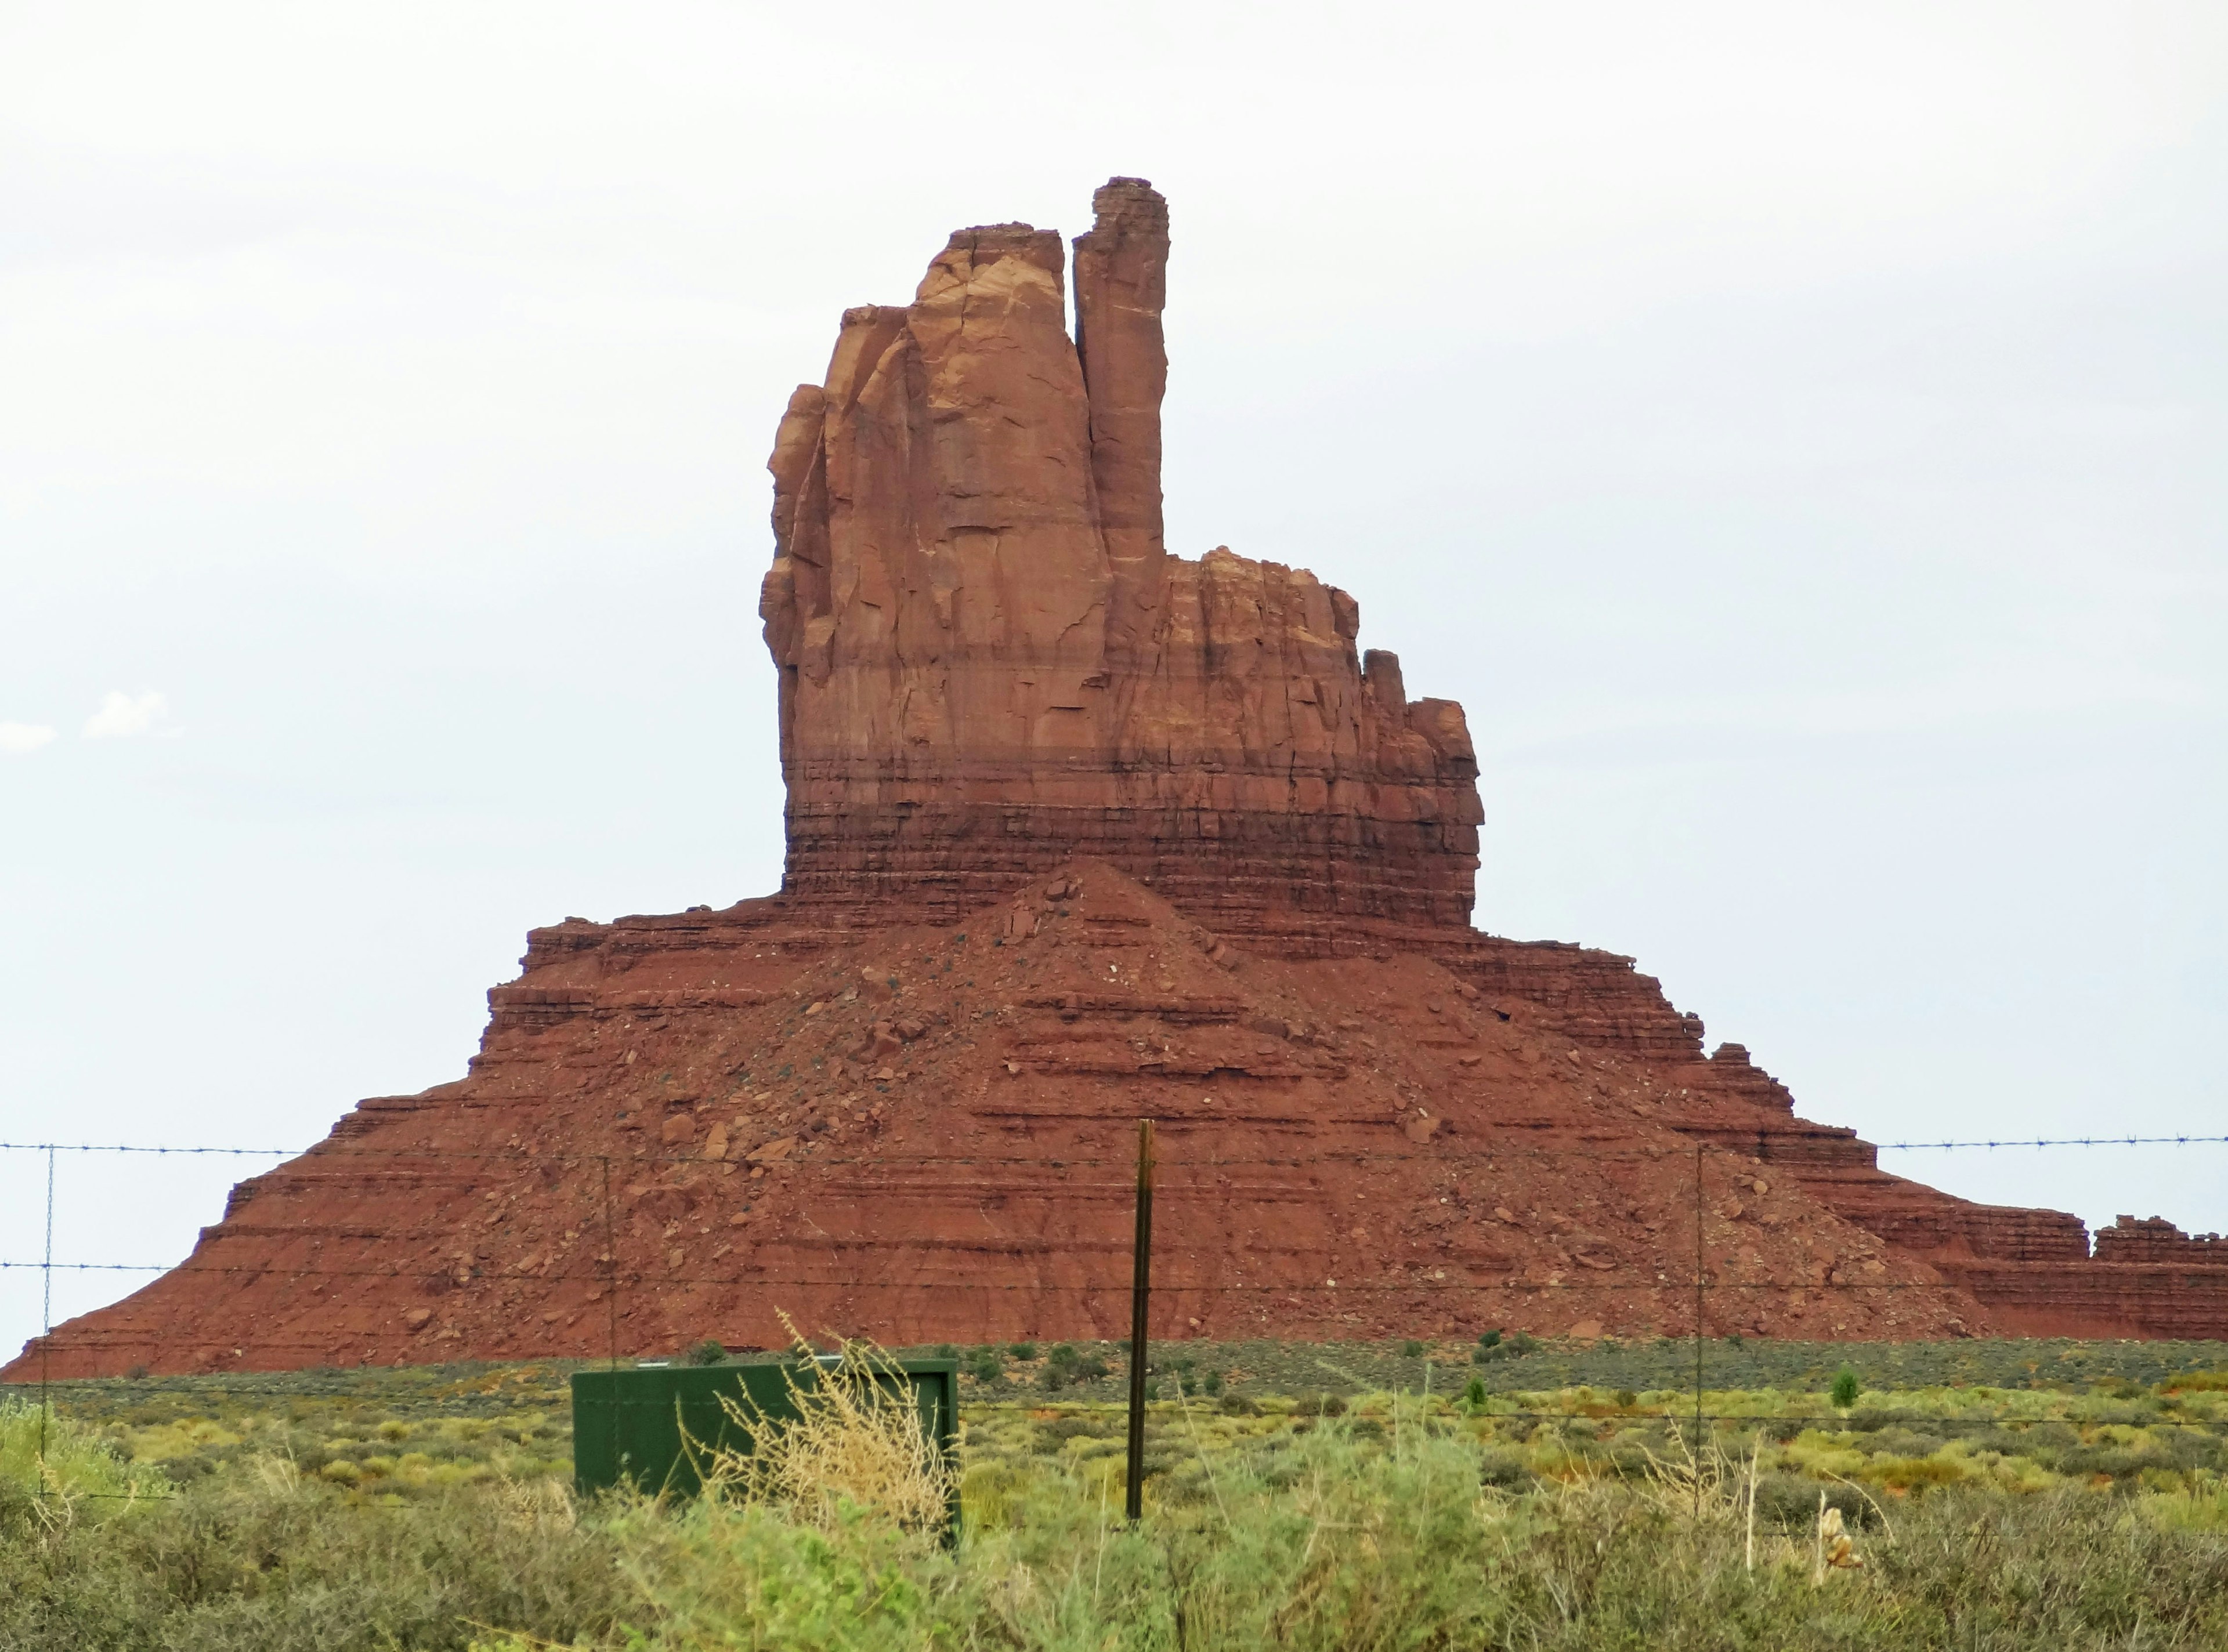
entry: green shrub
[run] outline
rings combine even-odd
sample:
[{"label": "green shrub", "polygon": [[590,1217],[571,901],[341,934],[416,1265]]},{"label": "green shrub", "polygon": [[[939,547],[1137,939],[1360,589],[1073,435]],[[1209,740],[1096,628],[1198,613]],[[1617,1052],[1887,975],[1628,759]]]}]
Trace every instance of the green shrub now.
[{"label": "green shrub", "polygon": [[715,1339],[707,1338],[691,1347],[684,1356],[687,1364],[701,1367],[715,1366],[725,1362],[728,1353],[724,1344]]},{"label": "green shrub", "polygon": [[1413,1359],[1421,1357],[1425,1353],[1425,1344],[1419,1340],[1412,1339],[1403,1342],[1401,1351],[1404,1357]]},{"label": "green shrub", "polygon": [[1533,1478],[1521,1450],[1505,1448],[1487,1448],[1480,1456],[1478,1473],[1481,1484],[1507,1489],[1515,1489],[1530,1483]]},{"label": "green shrub", "polygon": [[1846,1412],[1854,1406],[1860,1394],[1860,1380],[1853,1368],[1845,1364],[1838,1371],[1832,1382],[1829,1396],[1830,1401],[1834,1407]]},{"label": "green shrub", "polygon": [[58,1523],[100,1522],[172,1493],[171,1482],[155,1466],[128,1463],[110,1441],[80,1422],[29,1401],[0,1399],[0,1541],[12,1534],[53,1528]]},{"label": "green shrub", "polygon": [[[1811,1580],[1821,1484],[1768,1454],[1756,1489],[1756,1566],[1747,1566],[1745,1509],[1723,1487],[1706,1488],[1703,1520],[1648,1466],[1679,1461],[1659,1422],[1495,1419],[1427,1428],[1348,1420],[1330,1395],[1298,1404],[1304,1432],[1159,1415],[1149,1425],[1144,1522],[1123,1525],[1119,1412],[1082,1406],[1039,1421],[1023,1407],[982,1407],[985,1438],[1002,1428],[1025,1453],[973,1463],[963,1484],[968,1528],[953,1549],[871,1508],[842,1504],[816,1527],[773,1508],[607,1498],[575,1511],[561,1488],[533,1479],[449,1487],[390,1505],[375,1489],[368,1453],[396,1450],[374,1407],[324,1426],[333,1460],[364,1464],[364,1489],[329,1485],[270,1457],[235,1457],[179,1495],[100,1526],[65,1522],[0,1536],[0,1645],[13,1652],[366,1652],[406,1646],[430,1652],[756,1648],[781,1652],[976,1648],[1007,1652],[1274,1646],[1292,1652],[1627,1648],[1841,1652],[1855,1648],[2228,1646],[2228,1507],[2212,1489],[2046,1490],[2013,1497],[1982,1483],[1946,1484],[1960,1457],[1873,1452],[1848,1477],[1899,1484],[1891,1540],[1869,1496],[1841,1481],[1824,1484],[1866,1566]],[[2055,1422],[2002,1427],[2021,1439],[2054,1427],[2090,1471],[2157,1474],[2197,1449],[2174,1425],[2130,1437]],[[1865,1441],[1895,1447],[1989,1432],[1922,1413],[1919,1395]],[[467,1434],[455,1417],[409,1430],[412,1446]]]},{"label": "green shrub", "polygon": [[[631,1515],[613,1532],[647,1604],[655,1607],[655,1631],[633,1645],[661,1649],[719,1647],[814,1649],[817,1652],[881,1652],[882,1648],[938,1645],[963,1634],[972,1611],[956,1560],[936,1544],[857,1512],[843,1526],[824,1532],[797,1525],[765,1508],[698,1499],[676,1518],[646,1509]],[[537,1642],[521,1637],[482,1642],[491,1652],[526,1652]]]},{"label": "green shrub", "polygon": [[2177,1375],[2168,1379],[2162,1386],[2163,1392],[2169,1394],[2228,1391],[2228,1370],[2199,1370]]},{"label": "green shrub", "polygon": [[1756,1489],[1756,1519],[1759,1530],[1777,1534],[1806,1534],[1814,1530],[1821,1506],[1839,1510],[1845,1525],[1855,1530],[1877,1521],[1871,1502],[1855,1488],[1843,1484],[1822,1484],[1818,1481],[1787,1474],[1775,1473],[1761,1476]]},{"label": "green shrub", "polygon": [[0,1541],[0,1647],[29,1652],[386,1652],[398,1646],[462,1652],[477,1622],[516,1625],[561,1643],[615,1639],[622,1616],[640,1616],[642,1600],[620,1572],[621,1551],[597,1524],[578,1521],[563,1489],[544,1483],[460,1485],[394,1507],[302,1476],[282,1459],[258,1459],[196,1483],[171,1501],[144,1505],[131,1518],[50,1529],[41,1541]]},{"label": "green shrub", "polygon": [[[1056,1344],[1047,1354],[1040,1378],[1047,1388],[1056,1388],[1067,1382],[1098,1380],[1111,1375],[1107,1363],[1094,1351],[1086,1351],[1069,1343]],[[1181,1368],[1188,1368],[1188,1362],[1178,1362]]]},{"label": "green shrub", "polygon": [[[1788,1386],[1754,1393],[1759,1416],[1713,1431],[1736,1483],[1705,1483],[1700,1509],[1677,1477],[1685,1431],[1636,1409],[1684,1367],[1643,1346],[1624,1364],[1561,1349],[1521,1370],[1546,1419],[1494,1414],[1483,1371],[1458,1385],[1464,1416],[1433,1416],[1380,1391],[1352,1403],[1300,1395],[1320,1358],[1246,1357],[1252,1382],[1296,1398],[1257,1404],[1232,1395],[1148,1417],[1144,1523],[1123,1526],[1123,1425],[1118,1406],[968,1404],[967,1529],[955,1550],[907,1538],[870,1509],[836,1509],[811,1534],[791,1514],[602,1499],[579,1510],[542,1476],[566,1470],[562,1369],[519,1370],[497,1385],[469,1370],[317,1375],[274,1403],[221,1379],[72,1391],[70,1427],[99,1471],[134,1473],[125,1452],[172,1459],[175,1501],[52,1502],[0,1532],[0,1646],[10,1652],[354,1652],[571,1647],[667,1652],[707,1646],[1136,1652],[1188,1645],[1413,1652],[1650,1647],[1846,1652],[1853,1647],[2228,1647],[2228,1410],[2201,1388],[2162,1416],[2148,1386],[2124,1400],[2097,1395],[2104,1351],[2067,1379],[2024,1349],[1882,1349],[1868,1357],[1866,1409],[1824,1405],[1836,1365],[1777,1344],[1747,1356]],[[1821,1487],[1857,1539],[1864,1568],[1810,1582]],[[1345,1380],[1399,1387],[1399,1343],[1327,1350]],[[1200,1393],[1219,1375],[1212,1343],[1166,1346],[1159,1384]],[[2164,1384],[2187,1355],[2112,1352],[2142,1384]],[[1747,1452],[1760,1442],[1754,1572],[1745,1565]],[[1057,1361],[1072,1381],[1104,1349],[1080,1343]]]}]

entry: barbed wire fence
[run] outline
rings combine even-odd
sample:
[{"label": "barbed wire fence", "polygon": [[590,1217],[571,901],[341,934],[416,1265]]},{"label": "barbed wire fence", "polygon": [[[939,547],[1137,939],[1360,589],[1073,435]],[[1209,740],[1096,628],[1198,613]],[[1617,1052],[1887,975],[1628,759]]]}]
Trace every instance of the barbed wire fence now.
[{"label": "barbed wire fence", "polygon": [[[1143,1293],[1181,1299],[1236,1296],[1277,1299],[1299,1307],[1303,1292],[1326,1292],[1335,1301],[1374,1297],[1415,1302],[1555,1293],[1596,1300],[1636,1290],[1661,1301],[1681,1286],[1659,1270],[1644,1278],[1612,1266],[1585,1279],[1396,1279],[1206,1281],[1152,1279],[1146,1224],[1141,1223],[1138,1253],[1103,1242],[1076,1247],[1108,1254],[1107,1278],[1093,1281],[928,1279],[816,1276],[793,1270],[691,1273],[623,1267],[613,1167],[631,1172],[707,1164],[701,1152],[559,1152],[530,1148],[380,1147],[330,1140],[309,1149],[223,1145],[0,1141],[0,1155],[35,1155],[44,1160],[43,1250],[38,1259],[0,1257],[0,1274],[35,1272],[40,1275],[41,1330],[36,1381],[6,1385],[23,1397],[36,1394],[41,1496],[45,1495],[48,1424],[55,1397],[129,1380],[132,1392],[298,1399],[302,1386],[214,1373],[163,1378],[129,1374],[56,1378],[52,1375],[54,1285],[56,1274],[205,1275],[233,1281],[272,1277],[348,1279],[399,1279],[425,1271],[418,1265],[338,1266],[269,1260],[253,1263],[90,1261],[56,1258],[57,1165],[62,1156],[266,1159],[274,1163],[376,1158],[395,1163],[463,1160],[482,1166],[553,1164],[592,1171],[603,1247],[587,1270],[516,1275],[544,1285],[593,1284],[605,1307],[603,1349],[502,1356],[522,1362],[598,1358],[612,1368],[643,1355],[622,1353],[622,1294],[710,1286],[740,1292],[834,1290],[917,1299],[923,1292],[1018,1292],[1042,1299],[1082,1296],[1129,1301],[1139,1315],[1133,1337],[1132,1407],[1143,1392]],[[1679,1407],[1677,1420],[1692,1425],[1698,1452],[1710,1426],[1772,1421],[1751,1412],[1713,1413],[1705,1408],[1711,1293],[1786,1292],[1783,1283],[1713,1277],[1706,1256],[1707,1172],[1713,1153],[1745,1177],[1752,1161],[1770,1157],[1698,1136],[1680,1146],[1550,1146],[1526,1142],[1414,1151],[1343,1149],[1276,1153],[1156,1155],[1157,1171],[1191,1172],[1192,1181],[1160,1181],[1156,1195],[1143,1168],[1125,1155],[822,1152],[783,1168],[855,1166],[934,1173],[964,1166],[1014,1166],[1061,1171],[1139,1169],[1141,1206],[1172,1196],[1180,1213],[1186,1196],[1227,1196],[1220,1183],[1200,1176],[1233,1169],[1305,1170],[1335,1164],[1352,1168],[1420,1162],[1446,1167],[1535,1158],[1643,1162],[1684,1172],[1691,1164],[1694,1247],[1689,1337],[1693,1350],[1692,1406]],[[2133,1133],[2122,1136],[1946,1139],[1873,1144],[1879,1153],[2228,1146],[2228,1135]],[[1953,1279],[1821,1281],[1813,1278],[1797,1288],[1816,1293],[1841,1290],[1873,1303],[1898,1292],[1956,1293],[1969,1288]],[[457,1239],[462,1220],[416,1228],[368,1228],[354,1236],[368,1243]],[[2188,1265],[2206,1272],[2191,1282],[2203,1288],[2216,1267],[2228,1304],[2228,1242],[2202,1235]],[[253,1337],[259,1354],[330,1352],[336,1339],[329,1334],[315,1338]],[[1483,1414],[1521,1422],[1568,1419],[1569,1411],[1493,1406]],[[1049,1197],[1085,1190],[1093,1185],[1060,1179],[1036,1190]],[[387,1404],[444,1406],[440,1398],[389,1398]],[[306,1358],[295,1368],[358,1375]],[[303,1234],[323,1233],[323,1226],[304,1222]],[[1799,1172],[1800,1161],[1780,1163],[1781,1170]]]}]

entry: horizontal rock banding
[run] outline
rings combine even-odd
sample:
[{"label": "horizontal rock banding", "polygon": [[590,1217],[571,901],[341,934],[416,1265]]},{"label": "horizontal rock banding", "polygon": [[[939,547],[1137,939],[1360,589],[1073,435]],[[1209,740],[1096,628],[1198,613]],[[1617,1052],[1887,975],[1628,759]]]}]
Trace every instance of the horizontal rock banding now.
[{"label": "horizontal rock banding", "polygon": [[838,907],[879,901],[947,918],[1082,852],[1114,863],[1186,908],[1239,920],[1281,909],[1440,926],[1468,924],[1479,820],[1475,756],[1458,705],[1407,698],[1395,658],[1357,651],[1358,606],[1307,572],[1214,551],[1195,562],[1165,555],[1159,507],[1159,399],[1166,380],[1159,322],[1168,244],[1165,202],[1138,180],[1118,180],[1099,194],[1098,227],[1077,242],[1079,350],[1066,332],[1059,238],[1020,224],[961,231],[932,265],[912,305],[848,311],[826,380],[793,396],[774,448],[776,557],[760,594],[765,636],[778,667],[789,842],[785,894]]}]

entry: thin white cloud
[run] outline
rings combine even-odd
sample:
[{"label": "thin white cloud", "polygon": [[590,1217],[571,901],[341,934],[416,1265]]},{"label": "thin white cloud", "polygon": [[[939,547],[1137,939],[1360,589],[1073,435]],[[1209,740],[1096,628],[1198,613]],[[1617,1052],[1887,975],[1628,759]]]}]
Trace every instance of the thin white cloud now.
[{"label": "thin white cloud", "polygon": [[159,692],[150,692],[134,697],[113,690],[106,696],[99,710],[87,720],[82,731],[85,737],[91,739],[131,737],[153,731],[169,715],[164,697]]},{"label": "thin white cloud", "polygon": [[0,722],[0,754],[23,755],[34,752],[55,738],[56,730],[50,726],[10,722]]}]

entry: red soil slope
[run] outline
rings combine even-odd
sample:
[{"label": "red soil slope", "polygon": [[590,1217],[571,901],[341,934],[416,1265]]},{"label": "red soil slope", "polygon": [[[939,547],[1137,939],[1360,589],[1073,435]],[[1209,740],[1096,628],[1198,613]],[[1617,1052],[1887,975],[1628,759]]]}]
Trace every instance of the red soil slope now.
[{"label": "red soil slope", "polygon": [[[304,1158],[244,1183],[188,1263],[125,1302],[56,1330],[51,1368],[65,1375],[439,1358],[669,1352],[707,1335],[737,1345],[776,1343],[779,1320],[899,1342],[1117,1335],[1125,1324],[1134,1120],[1156,1119],[1162,1160],[1156,1324],[1162,1336],[1467,1334],[1489,1326],[1631,1335],[1692,1330],[1699,1164],[1706,1328],[1713,1334],[1921,1337],[1999,1330],[2218,1336],[2225,1292],[2186,1292],[2154,1262],[2089,1262],[2070,1217],[1970,1205],[1878,1172],[1851,1134],[1795,1119],[1779,1088],[1730,1047],[1705,1061],[1647,979],[1607,955],[1476,940],[1471,957],[1444,960],[1386,944],[1349,957],[1296,957],[1219,938],[1112,868],[1088,861],[954,925],[846,929],[801,922],[787,902],[536,931],[521,980],[490,992],[495,1016],[469,1078],[414,1097],[367,1100]],[[1544,958],[1569,982],[1596,972],[1680,1034],[1651,1048],[1646,1025],[1573,1034],[1570,1009],[1507,990]]]}]

